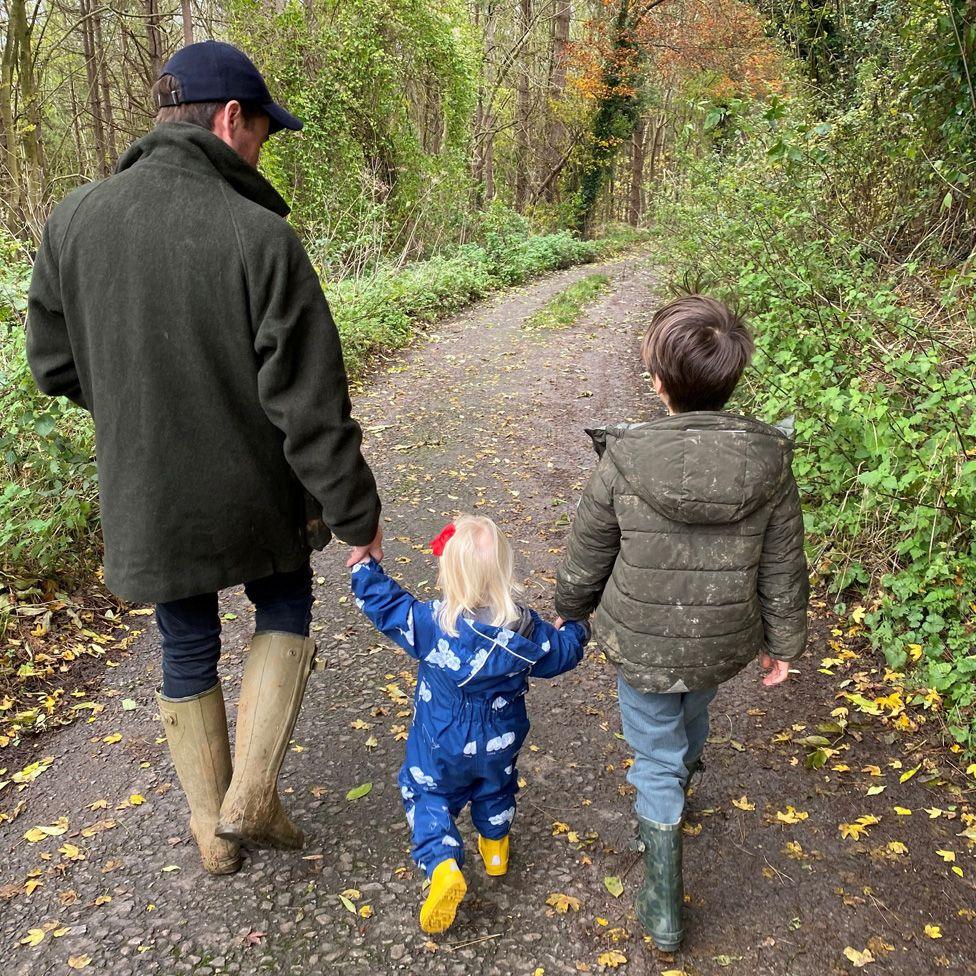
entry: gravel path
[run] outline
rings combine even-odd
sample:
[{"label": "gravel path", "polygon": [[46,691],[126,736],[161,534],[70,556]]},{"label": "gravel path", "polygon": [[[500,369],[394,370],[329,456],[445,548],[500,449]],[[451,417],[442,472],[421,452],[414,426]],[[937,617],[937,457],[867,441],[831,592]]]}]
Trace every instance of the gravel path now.
[{"label": "gravel path", "polygon": [[[469,893],[453,929],[429,941],[415,923],[422,892],[394,779],[403,750],[414,671],[408,658],[374,633],[350,604],[339,547],[318,556],[314,631],[329,669],[313,677],[282,779],[290,812],[312,835],[306,850],[295,854],[255,853],[236,877],[215,880],[201,873],[187,827],[185,805],[166,752],[152,694],[159,679],[157,638],[151,626],[107,673],[98,699],[105,711],[37,742],[36,757],[54,756],[53,764],[32,783],[0,794],[12,822],[0,823],[0,944],[7,976],[59,973],[298,973],[561,974],[592,972],[819,975],[853,972],[868,950],[867,972],[976,974],[972,853],[964,836],[967,795],[942,779],[952,771],[925,741],[854,713],[845,734],[827,731],[833,753],[821,770],[806,768],[809,739],[837,706],[838,682],[875,680],[869,660],[848,659],[830,675],[817,670],[832,641],[847,641],[821,606],[800,680],[773,694],[762,691],[751,668],[721,691],[715,703],[707,776],[693,799],[685,848],[689,939],[673,959],[647,946],[631,911],[642,869],[628,849],[631,799],[610,666],[593,650],[579,669],[552,682],[537,682],[528,699],[533,728],[519,764],[525,781],[514,829],[511,873],[491,880],[481,873],[465,814]],[[458,511],[482,510],[503,524],[516,545],[530,603],[550,614],[553,577],[576,500],[595,458],[581,428],[604,420],[638,419],[653,408],[641,391],[635,341],[653,304],[653,273],[646,257],[630,255],[599,267],[568,270],[475,307],[378,369],[355,399],[387,510],[387,567],[421,594],[430,593],[436,570],[424,544]],[[527,331],[520,323],[548,298],[595,269],[609,274],[613,286],[571,330]],[[251,614],[240,590],[224,594],[226,695],[235,703]],[[837,827],[869,814],[879,818],[860,839],[843,839]],[[32,843],[24,834],[37,825],[65,830]],[[369,781],[373,789],[359,800],[346,801],[346,791]],[[624,892],[615,899],[604,886],[605,877],[622,878]],[[552,894],[572,896],[563,913],[546,904]]]}]

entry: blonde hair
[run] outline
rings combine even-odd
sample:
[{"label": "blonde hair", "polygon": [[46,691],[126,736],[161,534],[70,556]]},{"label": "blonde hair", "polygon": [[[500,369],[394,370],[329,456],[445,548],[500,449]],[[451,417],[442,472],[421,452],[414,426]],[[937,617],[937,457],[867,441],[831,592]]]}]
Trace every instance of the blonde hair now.
[{"label": "blonde hair", "polygon": [[513,597],[520,591],[514,579],[514,559],[510,544],[492,520],[481,516],[463,515],[456,520],[454,534],[445,545],[440,561],[438,584],[444,598],[436,613],[439,625],[449,635],[458,636],[457,621],[463,613],[473,614],[486,609],[490,615],[486,623],[500,627],[513,622],[521,615]]}]

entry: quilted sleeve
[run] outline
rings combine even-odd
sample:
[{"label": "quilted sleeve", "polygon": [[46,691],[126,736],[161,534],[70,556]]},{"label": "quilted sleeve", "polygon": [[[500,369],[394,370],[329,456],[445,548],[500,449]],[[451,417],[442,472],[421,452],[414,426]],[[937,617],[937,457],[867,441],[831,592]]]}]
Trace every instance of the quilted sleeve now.
[{"label": "quilted sleeve", "polygon": [[804,536],[803,519],[798,489],[792,475],[775,506],[766,530],[758,575],[758,592],[765,634],[766,653],[781,660],[793,660],[801,655],[806,643],[809,588],[808,566],[804,551]]}]

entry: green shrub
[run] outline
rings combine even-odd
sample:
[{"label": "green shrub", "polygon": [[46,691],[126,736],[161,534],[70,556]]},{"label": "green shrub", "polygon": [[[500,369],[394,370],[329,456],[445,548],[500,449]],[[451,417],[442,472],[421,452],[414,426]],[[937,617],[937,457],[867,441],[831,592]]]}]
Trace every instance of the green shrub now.
[{"label": "green shrub", "polygon": [[0,584],[6,577],[11,585],[24,586],[36,578],[47,576],[52,566],[65,565],[69,572],[83,566],[92,571],[97,564],[97,490],[92,429],[87,414],[66,401],[50,399],[38,393],[25,361],[23,320],[30,266],[8,247],[0,264],[0,415],[3,419],[0,436]]},{"label": "green shrub", "polygon": [[795,470],[803,495],[814,570],[841,602],[864,601],[866,634],[894,670],[917,667],[917,679],[946,697],[951,735],[974,750],[976,591],[976,318],[974,311],[975,270],[937,264],[938,253],[880,264],[836,214],[837,202],[825,199],[831,157],[823,154],[822,135],[797,113],[766,128],[762,119],[742,120],[742,146],[729,158],[708,154],[685,160],[684,177],[657,210],[662,247],[679,281],[727,296],[749,314],[757,339],[757,356],[738,394],[738,407],[772,420],[795,413],[797,436]]}]

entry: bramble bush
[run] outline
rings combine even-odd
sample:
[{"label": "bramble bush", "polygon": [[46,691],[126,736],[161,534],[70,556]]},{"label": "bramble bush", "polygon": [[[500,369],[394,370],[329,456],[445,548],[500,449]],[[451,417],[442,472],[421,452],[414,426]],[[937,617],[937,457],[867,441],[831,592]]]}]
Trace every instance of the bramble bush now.
[{"label": "bramble bush", "polygon": [[[843,192],[842,179],[832,180],[831,126],[807,119],[801,105],[774,104],[741,108],[742,117],[724,119],[734,134],[732,154],[686,152],[667,194],[658,201],[657,230],[672,271],[680,282],[724,295],[748,313],[757,338],[757,356],[738,394],[739,408],[772,420],[795,413],[797,437],[795,470],[803,495],[814,572],[841,601],[862,602],[866,634],[893,670],[916,670],[917,680],[944,696],[950,734],[970,751],[976,749],[976,654],[976,323],[976,268],[947,258],[932,239],[898,258],[893,247],[866,243],[864,222],[855,232],[846,218],[856,209],[857,195]],[[946,187],[916,180],[905,213],[939,212]],[[846,167],[855,148],[848,144],[842,156]]]}]

